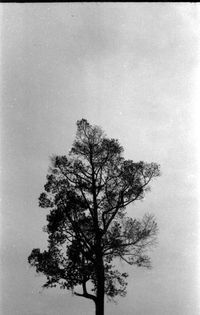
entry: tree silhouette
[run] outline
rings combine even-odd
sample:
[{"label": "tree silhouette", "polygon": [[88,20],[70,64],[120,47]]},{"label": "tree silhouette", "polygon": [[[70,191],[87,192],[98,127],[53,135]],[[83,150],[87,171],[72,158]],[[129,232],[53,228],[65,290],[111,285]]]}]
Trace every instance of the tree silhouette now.
[{"label": "tree silhouette", "polygon": [[44,229],[48,234],[48,249],[42,252],[38,249],[33,249],[28,259],[29,263],[36,268],[36,271],[45,275],[47,280],[43,287],[53,287],[57,285],[64,289],[71,289],[75,295],[93,300],[96,306],[96,315],[104,315],[104,297],[113,298],[118,295],[126,295],[127,273],[122,273],[113,267],[116,259],[121,259],[131,265],[150,267],[150,258],[146,255],[148,248],[154,244],[157,231],[157,225],[152,215],[147,214],[140,220],[127,217],[125,210],[126,206],[135,201],[143,199],[145,192],[149,190],[149,183],[155,177],[159,176],[159,166],[155,163],[147,163],[141,162],[135,163],[131,160],[125,160],[122,155],[123,149],[116,139],[108,139],[99,126],[91,126],[86,119],[77,121],[77,134],[68,158],[64,156],[56,156],[51,159],[51,165],[43,193],[39,196],[39,206],[43,208],[49,208],[50,212],[47,216],[47,225]]}]

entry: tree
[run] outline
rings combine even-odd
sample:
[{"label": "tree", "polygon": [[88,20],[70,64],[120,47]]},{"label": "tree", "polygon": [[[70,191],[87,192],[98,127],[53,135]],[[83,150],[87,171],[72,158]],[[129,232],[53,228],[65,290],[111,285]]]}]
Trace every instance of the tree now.
[{"label": "tree", "polygon": [[42,252],[38,249],[33,249],[28,259],[29,263],[36,268],[36,271],[45,275],[47,280],[44,286],[48,288],[58,285],[64,289],[71,289],[75,295],[93,300],[96,306],[96,315],[104,315],[104,297],[113,298],[118,295],[124,296],[126,292],[126,279],[128,275],[114,268],[114,261],[120,259],[131,265],[150,267],[150,259],[147,254],[147,250],[154,244],[157,232],[157,225],[152,215],[147,214],[140,220],[127,217],[125,207],[137,200],[142,200],[149,189],[149,184],[152,179],[160,175],[159,166],[155,163],[147,163],[141,162],[135,163],[131,160],[125,160],[122,155],[123,149],[116,139],[108,139],[99,126],[91,126],[86,119],[77,121],[77,135],[68,157],[64,156],[54,156],[51,160],[51,165],[44,188],[44,192],[39,196],[39,206],[43,208],[49,208],[50,212],[47,216],[47,225],[44,229],[48,234],[48,249]]}]

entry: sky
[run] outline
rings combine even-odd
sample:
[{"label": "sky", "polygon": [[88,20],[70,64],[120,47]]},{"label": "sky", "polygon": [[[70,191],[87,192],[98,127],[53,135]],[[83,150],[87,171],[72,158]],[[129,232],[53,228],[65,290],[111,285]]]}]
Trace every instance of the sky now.
[{"label": "sky", "polygon": [[70,292],[57,289],[41,290],[44,277],[36,275],[35,270],[28,265],[27,258],[34,247],[44,249],[47,243],[47,235],[42,231],[48,211],[38,208],[38,198],[43,189],[49,164],[49,157],[53,154],[68,154],[76,133],[76,120],[86,118],[91,124],[100,125],[109,138],[117,138],[124,149],[125,158],[136,161],[155,162],[161,165],[161,176],[154,181],[143,202],[137,202],[127,209],[129,216],[140,218],[147,212],[154,214],[159,227],[158,244],[151,253],[153,269],[148,270],[122,265],[121,269],[129,273],[127,293],[126,298],[118,298],[116,303],[105,303],[105,315],[198,315],[200,311],[199,254],[200,242],[199,158],[199,95],[198,88],[200,68],[200,12],[198,3],[49,3],[1,4],[1,151],[1,271],[0,310],[2,315],[90,315],[94,314],[94,305],[89,300],[73,297]]}]

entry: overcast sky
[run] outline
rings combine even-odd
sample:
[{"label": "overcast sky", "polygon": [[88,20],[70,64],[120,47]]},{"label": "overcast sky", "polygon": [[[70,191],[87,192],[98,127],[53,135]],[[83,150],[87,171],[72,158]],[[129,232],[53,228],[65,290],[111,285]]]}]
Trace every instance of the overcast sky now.
[{"label": "overcast sky", "polygon": [[53,154],[68,154],[75,136],[77,119],[85,118],[92,124],[100,125],[109,137],[118,138],[125,151],[125,157],[136,161],[156,162],[161,165],[162,176],[153,182],[151,192],[147,194],[145,200],[129,207],[128,212],[131,216],[141,217],[146,212],[155,213],[159,227],[159,243],[151,254],[153,267],[150,271],[133,267],[120,266],[129,273],[127,298],[118,298],[118,304],[106,303],[106,315],[200,315],[200,287],[198,266],[200,262],[198,255],[200,233],[199,214],[198,181],[197,177],[199,169],[198,158],[198,83],[200,44],[200,23],[199,4],[189,3],[64,3],[37,4],[1,4],[1,27],[2,98],[1,115],[2,119],[1,136],[2,195],[1,254],[1,315],[70,315],[74,314],[87,315],[94,314],[94,305],[89,300],[73,297],[70,292],[55,289],[41,290],[43,278],[36,276],[35,270],[28,266],[27,258],[33,247],[45,248],[47,236],[42,231],[47,211],[38,207],[38,196],[42,192],[49,164],[49,156]]}]

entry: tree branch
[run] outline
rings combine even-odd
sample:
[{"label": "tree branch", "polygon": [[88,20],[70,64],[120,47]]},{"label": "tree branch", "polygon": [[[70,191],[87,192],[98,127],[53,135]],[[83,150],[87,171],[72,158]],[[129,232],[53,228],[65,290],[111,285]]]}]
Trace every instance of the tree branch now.
[{"label": "tree branch", "polygon": [[91,294],[87,294],[89,293],[85,294],[83,292],[83,294],[76,292],[74,292],[74,295],[81,297],[87,298],[93,300],[95,303],[96,301],[96,296],[95,296]]},{"label": "tree branch", "polygon": [[83,292],[82,294],[77,292],[74,292],[74,294],[78,296],[87,298],[93,300],[95,303],[96,301],[96,296],[93,295],[88,293],[87,290],[86,284],[87,280],[83,280],[82,285]]}]

